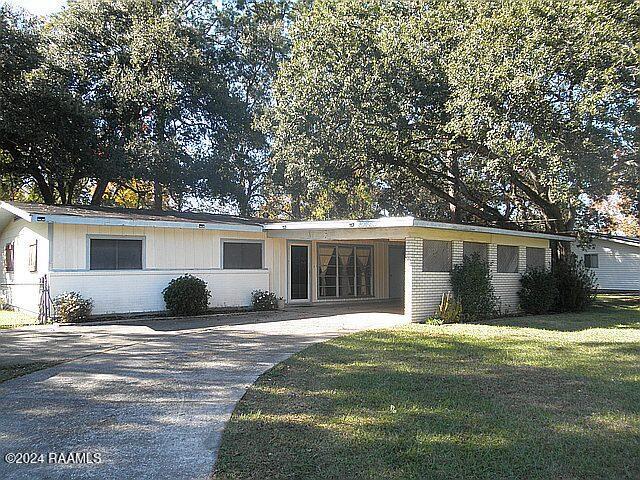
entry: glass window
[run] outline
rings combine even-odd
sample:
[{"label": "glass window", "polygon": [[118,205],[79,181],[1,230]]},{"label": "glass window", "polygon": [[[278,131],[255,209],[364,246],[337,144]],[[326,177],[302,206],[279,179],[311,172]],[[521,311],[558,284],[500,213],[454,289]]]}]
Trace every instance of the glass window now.
[{"label": "glass window", "polygon": [[90,270],[131,270],[142,269],[142,239],[90,239]]},{"label": "glass window", "polygon": [[585,254],[584,257],[584,263],[586,268],[594,269],[599,267],[598,254]]},{"label": "glass window", "polygon": [[339,289],[339,297],[349,297],[355,295],[354,285],[355,273],[355,268],[354,247],[338,247],[338,258],[339,262],[338,267]]},{"label": "glass window", "polygon": [[262,243],[256,242],[223,242],[223,269],[262,269]]},{"label": "glass window", "polygon": [[4,267],[6,272],[14,272],[14,241],[5,245],[4,254]]},{"label": "glass window", "polygon": [[318,245],[318,298],[343,298],[368,297],[373,295],[373,251],[371,246],[329,245]]},{"label": "glass window", "polygon": [[497,245],[497,273],[518,273],[518,246]]},{"label": "glass window", "polygon": [[526,247],[526,265],[527,269],[542,269],[546,268],[545,259],[545,248]]},{"label": "glass window", "polygon": [[451,242],[447,241],[431,240],[423,240],[423,272],[447,272],[451,271]]},{"label": "glass window", "polygon": [[488,262],[488,244],[473,242],[468,242],[464,241],[463,244],[463,257],[472,257],[475,253],[479,256],[482,261]]},{"label": "glass window", "polygon": [[337,297],[337,265],[336,248],[331,246],[318,246],[318,275],[319,297]]},{"label": "glass window", "polygon": [[373,295],[372,288],[372,272],[373,268],[372,261],[372,249],[369,247],[356,247],[356,269],[357,291],[356,295],[359,297],[367,297]]}]

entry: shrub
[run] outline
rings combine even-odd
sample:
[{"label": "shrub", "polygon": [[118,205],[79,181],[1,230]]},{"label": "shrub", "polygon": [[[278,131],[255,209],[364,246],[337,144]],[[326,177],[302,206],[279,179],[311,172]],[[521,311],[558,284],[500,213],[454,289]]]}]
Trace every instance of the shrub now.
[{"label": "shrub", "polygon": [[485,320],[494,316],[497,312],[497,300],[495,296],[488,265],[478,254],[474,254],[470,257],[465,257],[463,263],[454,266],[451,275],[451,284],[454,296],[457,302],[459,302],[462,308],[464,321],[470,321]]},{"label": "shrub", "polygon": [[252,293],[252,305],[254,310],[258,311],[277,310],[278,308],[278,299],[275,293],[267,291],[259,290],[254,290]]},{"label": "shrub", "polygon": [[56,317],[61,322],[76,322],[86,320],[91,314],[93,307],[93,301],[90,299],[84,299],[78,292],[65,292],[53,298],[52,302],[54,307]]},{"label": "shrub", "polygon": [[171,280],[169,285],[162,291],[167,310],[176,315],[186,316],[202,314],[206,312],[211,294],[207,287],[206,282],[194,276],[187,274]]},{"label": "shrub", "polygon": [[593,303],[596,293],[596,285],[595,274],[584,266],[583,262],[577,259],[576,255],[571,255],[569,258],[557,261],[552,269],[557,287],[557,295],[554,310],[559,312],[576,311],[581,311]]},{"label": "shrub", "polygon": [[521,284],[521,288],[518,294],[520,307],[524,312],[535,315],[544,314],[554,309],[558,293],[555,277],[551,271],[544,269],[532,269],[525,272],[520,279]]},{"label": "shrub", "polygon": [[462,316],[462,306],[453,296],[451,292],[445,292],[442,297],[441,302],[434,316],[427,320],[427,324],[439,325],[447,323],[460,323]]}]

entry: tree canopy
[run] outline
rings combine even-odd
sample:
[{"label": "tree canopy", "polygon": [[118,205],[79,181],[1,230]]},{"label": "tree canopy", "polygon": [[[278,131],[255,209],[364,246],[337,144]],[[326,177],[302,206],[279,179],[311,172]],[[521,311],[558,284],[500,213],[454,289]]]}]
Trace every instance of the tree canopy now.
[{"label": "tree canopy", "polygon": [[[280,70],[276,86],[277,105],[273,110],[275,135],[274,157],[292,171],[309,168],[331,178],[377,179],[381,187],[397,193],[423,191],[449,204],[450,219],[479,221],[504,226],[539,222],[546,230],[572,230],[587,197],[597,199],[613,190],[611,171],[634,158],[637,172],[637,128],[638,8],[637,3],[592,1],[533,0],[496,3],[478,0],[454,1],[394,1],[320,0],[303,10],[292,28],[292,53]],[[300,177],[293,173],[291,182],[293,187]],[[413,210],[410,200],[404,207]]]},{"label": "tree canopy", "polygon": [[528,0],[498,3],[487,0],[329,0],[229,0],[218,4],[202,0],[76,0],[50,18],[40,19],[0,6],[0,194],[55,203],[85,203],[182,208],[199,203],[252,215],[321,218],[411,214],[432,219],[564,231],[587,225],[613,228],[639,216],[640,195],[638,83],[640,51],[640,5],[632,0]]}]

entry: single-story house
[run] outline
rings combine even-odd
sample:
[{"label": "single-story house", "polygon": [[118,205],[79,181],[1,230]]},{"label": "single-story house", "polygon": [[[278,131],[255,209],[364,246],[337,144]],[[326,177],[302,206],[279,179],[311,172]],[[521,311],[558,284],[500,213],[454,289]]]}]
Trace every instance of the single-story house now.
[{"label": "single-story house", "polygon": [[595,274],[599,290],[613,292],[640,292],[640,239],[636,238],[620,236],[599,234],[592,234],[591,241],[584,243],[572,242],[572,250],[584,263],[587,268],[591,269]]},{"label": "single-story house", "polygon": [[404,304],[404,313],[416,322],[434,313],[444,293],[450,290],[449,271],[467,255],[476,252],[488,260],[503,311],[517,309],[520,275],[528,267],[550,266],[550,242],[572,237],[479,226],[441,223],[406,217],[388,217],[366,220],[309,221],[278,221],[203,213],[140,210],[85,206],[61,206],[0,202],[0,243],[3,253],[0,281],[10,304],[22,309],[37,312],[40,299],[38,282],[46,275],[51,297],[72,290],[93,300],[95,314],[158,311],[165,308],[161,292],[172,279],[188,272],[206,281],[212,293],[210,306],[238,306],[250,304],[252,290],[271,290],[290,304],[387,300]]}]

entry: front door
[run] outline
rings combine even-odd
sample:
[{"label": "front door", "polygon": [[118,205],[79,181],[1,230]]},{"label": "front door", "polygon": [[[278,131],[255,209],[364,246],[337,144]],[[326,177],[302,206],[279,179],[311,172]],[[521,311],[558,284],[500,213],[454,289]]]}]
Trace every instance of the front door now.
[{"label": "front door", "polygon": [[389,298],[403,298],[404,294],[404,272],[405,264],[404,266],[405,255],[404,246],[400,245],[390,245],[389,248]]},{"label": "front door", "polygon": [[290,245],[290,270],[289,274],[290,284],[290,300],[295,301],[309,301],[309,245]]}]

